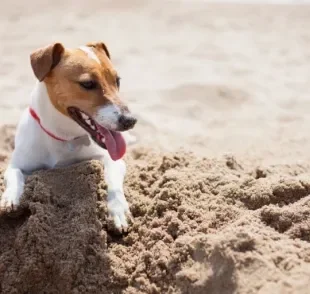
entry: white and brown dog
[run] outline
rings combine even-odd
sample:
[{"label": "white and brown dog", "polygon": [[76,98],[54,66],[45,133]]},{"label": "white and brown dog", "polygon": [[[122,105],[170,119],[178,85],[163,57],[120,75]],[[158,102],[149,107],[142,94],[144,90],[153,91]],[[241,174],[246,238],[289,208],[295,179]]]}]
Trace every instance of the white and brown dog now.
[{"label": "white and brown dog", "polygon": [[105,169],[105,178],[108,188],[108,194],[107,201],[109,213],[114,220],[115,226],[121,231],[126,230],[128,226],[127,217],[129,213],[129,207],[124,195],[123,182],[126,170],[125,164],[122,158],[126,150],[126,144],[122,132],[133,128],[137,120],[130,112],[125,104],[119,97],[120,79],[111,62],[109,52],[104,43],[91,43],[77,49],[68,50],[59,42],[37,50],[31,54],[31,66],[38,81],[32,94],[32,101],[30,107],[24,112],[17,128],[15,139],[15,148],[4,176],[6,187],[1,199],[0,206],[1,210],[11,211],[17,208],[24,189],[24,176],[38,169],[65,166],[82,161],[92,159],[98,159],[103,162]]}]

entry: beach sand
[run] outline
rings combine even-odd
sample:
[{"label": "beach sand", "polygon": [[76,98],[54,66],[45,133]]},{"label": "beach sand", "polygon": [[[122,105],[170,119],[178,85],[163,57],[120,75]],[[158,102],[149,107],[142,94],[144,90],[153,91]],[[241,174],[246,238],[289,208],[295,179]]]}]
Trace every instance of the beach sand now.
[{"label": "beach sand", "polygon": [[[128,234],[122,237],[114,234],[110,222],[106,217],[105,186],[102,167],[97,160],[58,170],[40,171],[29,177],[19,214],[0,216],[0,293],[194,293],[307,293],[310,286],[310,150],[309,122],[310,46],[310,6],[211,4],[206,1],[59,1],[30,1],[21,3],[5,2],[0,4],[0,37],[1,41],[0,80],[1,97],[0,102],[0,166],[2,174],[13,147],[14,128],[23,109],[28,105],[34,81],[29,62],[30,51],[54,41],[60,41],[70,48],[95,40],[104,41],[109,47],[113,61],[121,76],[121,93],[140,120],[132,133],[139,139],[125,157],[128,168],[125,184],[125,190],[134,219]],[[0,189],[4,188],[2,175]]]}]

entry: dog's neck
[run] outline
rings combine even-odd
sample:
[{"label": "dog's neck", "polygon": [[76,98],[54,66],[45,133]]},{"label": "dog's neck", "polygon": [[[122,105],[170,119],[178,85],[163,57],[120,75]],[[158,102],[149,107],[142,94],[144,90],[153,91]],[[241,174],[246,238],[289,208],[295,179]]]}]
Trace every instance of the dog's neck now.
[{"label": "dog's neck", "polygon": [[58,111],[52,104],[50,99],[44,82],[37,82],[34,89],[32,93],[32,99],[31,106],[37,114],[40,119],[42,126],[47,130],[56,136],[68,141],[72,140],[78,137],[83,136],[87,134],[87,132],[71,119]]}]

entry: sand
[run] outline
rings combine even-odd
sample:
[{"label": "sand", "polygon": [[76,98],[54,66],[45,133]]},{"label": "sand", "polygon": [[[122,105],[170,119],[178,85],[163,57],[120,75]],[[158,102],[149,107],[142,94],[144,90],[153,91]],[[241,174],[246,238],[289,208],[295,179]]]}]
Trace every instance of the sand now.
[{"label": "sand", "polygon": [[232,152],[235,156],[249,157],[253,160],[262,160],[267,163],[293,163],[310,160],[310,141],[307,130],[310,123],[309,111],[310,41],[310,6],[210,4],[203,0],[174,0],[170,1],[132,0],[105,1],[63,0],[31,0],[27,1],[1,1],[0,6],[0,72],[1,78],[0,123],[15,124],[24,108],[30,101],[30,94],[35,80],[30,68],[29,55],[31,51],[54,41],[61,41],[68,47],[80,46],[91,40],[101,40],[107,43],[114,63],[121,77],[121,93],[140,120],[134,132],[141,144],[165,151],[174,151],[183,146],[202,156],[219,156],[226,152]]},{"label": "sand", "polygon": [[110,222],[107,218],[106,196],[102,165],[98,161],[92,161],[63,169],[39,172],[29,178],[19,216],[3,215],[0,219],[0,280],[2,293],[219,293],[308,293],[310,283],[310,173],[297,167],[247,170],[234,157],[225,157],[218,159],[199,158],[193,154],[181,152],[161,155],[148,150],[133,150],[126,158],[129,167],[125,190],[135,220],[126,236],[115,235],[109,228]]},{"label": "sand", "polygon": [[[0,90],[0,158],[1,176],[12,151],[15,127],[22,110],[28,104],[34,80],[29,64],[29,52],[52,41],[61,41],[68,46],[77,46],[93,40],[102,40],[108,44],[113,60],[121,75],[121,92],[140,120],[133,132],[139,141],[129,149],[126,159],[128,170],[125,183],[125,191],[134,219],[128,234],[121,236],[115,234],[107,215],[103,169],[97,160],[62,169],[38,172],[28,178],[21,208],[16,215],[0,215],[0,293],[113,293],[133,294],[156,293],[197,294],[256,293],[265,294],[308,293],[310,286],[310,152],[309,119],[310,50],[310,6],[212,4],[202,0],[152,1],[148,0],[90,1],[31,0],[27,1],[2,1],[0,5]],[[3,192],[3,175],[0,186]]]}]

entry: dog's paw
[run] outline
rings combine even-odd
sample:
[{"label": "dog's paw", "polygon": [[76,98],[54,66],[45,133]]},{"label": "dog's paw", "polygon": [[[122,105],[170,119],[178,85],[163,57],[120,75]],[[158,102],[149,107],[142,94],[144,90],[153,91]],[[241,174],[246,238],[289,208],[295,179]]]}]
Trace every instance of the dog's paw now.
[{"label": "dog's paw", "polygon": [[115,229],[120,233],[126,233],[128,230],[129,223],[133,222],[132,221],[132,217],[129,208],[129,206],[124,195],[120,192],[110,191],[108,193],[108,200],[107,204],[109,215],[112,219],[114,224]]},{"label": "dog's paw", "polygon": [[7,188],[4,192],[1,197],[0,206],[0,211],[11,212],[16,211],[20,202],[20,199],[22,195],[22,191],[21,191],[17,189]]}]

